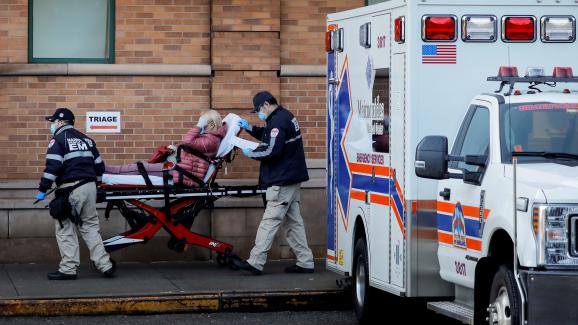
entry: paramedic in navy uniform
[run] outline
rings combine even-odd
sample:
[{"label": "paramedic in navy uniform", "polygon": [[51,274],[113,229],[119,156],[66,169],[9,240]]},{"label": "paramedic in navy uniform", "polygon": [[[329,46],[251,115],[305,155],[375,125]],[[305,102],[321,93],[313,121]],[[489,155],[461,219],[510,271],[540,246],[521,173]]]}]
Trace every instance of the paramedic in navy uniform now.
[{"label": "paramedic in navy uniform", "polygon": [[256,275],[261,274],[274,238],[280,226],[284,228],[286,238],[297,259],[297,264],[284,269],[288,273],[314,273],[314,267],[313,255],[308,245],[303,220],[300,213],[300,191],[301,183],[309,179],[300,129],[297,120],[293,114],[278,104],[274,96],[268,92],[264,91],[256,94],[253,99],[253,112],[258,114],[259,118],[267,123],[265,127],[253,126],[243,119],[239,121],[239,125],[262,143],[255,150],[243,149],[243,155],[261,162],[259,183],[261,187],[266,188],[266,208],[257,232],[255,244],[247,261],[236,261],[236,266],[243,270],[249,271]]},{"label": "paramedic in navy uniform", "polygon": [[48,146],[46,158],[46,167],[40,182],[37,200],[44,200],[47,192],[55,181],[59,189],[71,186],[87,181],[88,182],[74,189],[69,196],[69,201],[72,208],[82,222],[78,226],[68,219],[55,222],[56,238],[62,259],[60,263],[58,271],[48,274],[49,280],[74,280],[80,262],[79,257],[79,245],[76,231],[80,232],[90,252],[90,258],[94,263],[97,269],[106,277],[113,277],[115,266],[109,255],[105,250],[99,231],[99,221],[96,206],[96,181],[100,181],[105,168],[94,141],[73,127],[75,118],[73,113],[68,108],[58,108],[52,116],[47,116],[46,120],[52,122],[50,130],[53,136]]}]

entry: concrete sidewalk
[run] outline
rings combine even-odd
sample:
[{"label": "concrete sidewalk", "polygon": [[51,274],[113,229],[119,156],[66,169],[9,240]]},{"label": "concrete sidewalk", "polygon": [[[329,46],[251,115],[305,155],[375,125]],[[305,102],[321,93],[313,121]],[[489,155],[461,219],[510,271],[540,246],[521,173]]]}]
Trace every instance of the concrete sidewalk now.
[{"label": "concrete sidewalk", "polygon": [[0,274],[0,316],[22,315],[83,315],[90,314],[194,312],[335,309],[347,308],[349,304],[348,294],[337,287],[336,282],[339,276],[325,270],[324,261],[316,261],[316,274],[284,274],[283,268],[293,263],[289,261],[267,263],[263,276],[254,276],[242,271],[234,271],[210,261],[205,262],[162,262],[149,264],[141,263],[120,263],[117,270],[117,276],[112,279],[105,279],[97,272],[85,266],[80,268],[77,281],[48,281],[46,274],[55,270],[57,265],[20,264],[1,265]]}]

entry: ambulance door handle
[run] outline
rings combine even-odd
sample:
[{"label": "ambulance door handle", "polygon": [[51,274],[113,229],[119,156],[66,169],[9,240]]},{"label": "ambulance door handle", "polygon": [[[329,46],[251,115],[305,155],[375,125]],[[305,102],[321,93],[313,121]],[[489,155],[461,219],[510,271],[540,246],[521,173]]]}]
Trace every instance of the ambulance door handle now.
[{"label": "ambulance door handle", "polygon": [[444,188],[443,190],[439,192],[439,196],[440,196],[446,201],[450,199],[451,191],[449,188]]}]

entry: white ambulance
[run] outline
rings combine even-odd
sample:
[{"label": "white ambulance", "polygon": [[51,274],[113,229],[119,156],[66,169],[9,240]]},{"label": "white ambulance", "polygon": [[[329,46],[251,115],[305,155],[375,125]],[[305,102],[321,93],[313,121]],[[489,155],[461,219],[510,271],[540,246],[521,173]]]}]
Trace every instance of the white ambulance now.
[{"label": "white ambulance", "polygon": [[373,310],[388,308],[371,299],[375,289],[404,297],[429,298],[428,308],[469,324],[578,324],[578,311],[573,300],[578,294],[578,94],[578,78],[572,76],[572,67],[578,69],[578,46],[576,39],[577,0],[392,0],[380,4],[329,15],[327,21],[327,55],[328,233],[327,268],[351,279],[356,314],[361,322],[367,322]]}]

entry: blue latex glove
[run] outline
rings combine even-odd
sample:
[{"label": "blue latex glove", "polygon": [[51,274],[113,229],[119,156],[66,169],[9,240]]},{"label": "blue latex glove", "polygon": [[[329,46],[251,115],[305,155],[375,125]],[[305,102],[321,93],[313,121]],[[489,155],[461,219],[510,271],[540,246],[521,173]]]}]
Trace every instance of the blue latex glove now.
[{"label": "blue latex glove", "polygon": [[252,151],[250,148],[246,148],[242,150],[244,155],[248,157],[249,153],[253,152]]},{"label": "blue latex glove", "polygon": [[36,196],[36,199],[40,201],[44,200],[46,196],[46,193],[42,192],[39,191]]},{"label": "blue latex glove", "polygon": [[247,130],[251,127],[250,126],[247,120],[243,119],[240,119],[238,122],[238,126],[246,130]]}]

